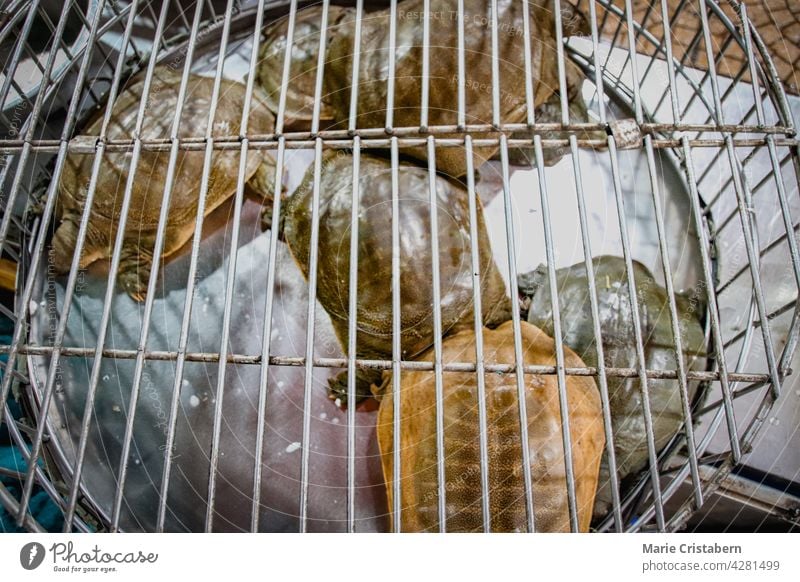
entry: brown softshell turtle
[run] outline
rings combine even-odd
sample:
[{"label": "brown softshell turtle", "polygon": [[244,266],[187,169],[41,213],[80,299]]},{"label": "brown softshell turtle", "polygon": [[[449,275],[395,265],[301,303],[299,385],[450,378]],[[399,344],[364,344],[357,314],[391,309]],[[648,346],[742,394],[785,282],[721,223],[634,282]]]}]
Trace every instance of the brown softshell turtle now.
[{"label": "brown softshell turtle", "polygon": [[[323,11],[323,5],[315,5],[296,11],[294,36],[290,56],[289,81],[287,85],[285,112],[285,126],[291,129],[295,124],[303,122],[307,124],[311,121],[314,107],[318,57],[320,46],[320,29]],[[256,80],[265,91],[267,105],[277,117],[280,98],[287,41],[288,17],[275,21],[265,29],[263,46],[260,51]],[[345,15],[355,10],[330,4],[328,14],[325,51],[338,30],[338,24]],[[320,122],[333,120],[333,112],[327,103],[323,93],[320,105]]]},{"label": "brown softshell turtle", "polygon": [[[605,365],[609,367],[638,368],[638,363],[625,263],[621,257],[602,256],[593,259]],[[649,460],[639,377],[625,378],[608,375],[607,380],[617,470],[620,480],[637,474],[648,466]],[[677,363],[667,294],[646,267],[633,260],[641,331],[643,338],[646,368],[650,370],[677,370]],[[581,263],[556,271],[563,340],[590,366],[597,367],[597,356],[585,263]],[[683,425],[682,404],[678,379],[648,379],[649,398],[656,449],[661,450]],[[694,298],[677,295],[676,300],[684,363],[687,370],[705,370],[706,348],[703,330],[700,324],[702,306]],[[553,334],[552,306],[546,266],[540,266],[536,271],[520,276],[520,292],[532,298],[527,320],[547,333]],[[612,497],[608,461],[604,454],[594,516],[601,519],[611,509]],[[693,398],[699,383],[691,380],[688,384],[689,399]]]},{"label": "brown softshell turtle", "polygon": [[[119,284],[130,296],[139,301],[144,299],[149,279],[170,153],[142,150],[138,162],[119,269]],[[80,263],[81,268],[112,255],[132,156],[131,152],[107,151],[103,157],[85,243]],[[52,241],[52,258],[57,273],[68,273],[75,250],[78,228],[83,210],[94,156],[74,153],[68,155],[59,184],[58,208],[61,221]],[[179,249],[193,234],[205,154],[205,150],[180,150],[177,161],[163,256],[167,256]],[[160,65],[154,72],[140,137],[144,140],[169,138],[178,100],[181,73]],[[205,137],[214,79],[191,75],[188,82],[179,131],[179,138]],[[241,152],[234,150],[213,150],[205,212],[210,213],[235,193]],[[119,95],[114,104],[107,135],[108,140],[131,140],[144,88],[144,74],[139,74]],[[214,137],[239,136],[246,88],[243,84],[222,79],[212,133]],[[254,192],[266,201],[272,199],[275,165],[270,154],[264,150],[250,149],[245,169],[245,178]],[[270,134],[273,129],[273,118],[259,90],[252,95],[248,134]],[[78,139],[99,135],[104,115],[100,111]]]},{"label": "brown softshell turtle", "polygon": [[[409,370],[401,372],[400,393],[401,532],[439,531],[435,374],[430,371]],[[482,531],[480,431],[476,372],[443,372],[443,390],[446,532]],[[527,521],[516,373],[485,373],[490,524],[492,532],[526,531]],[[556,375],[524,375],[534,511],[534,528],[540,532],[570,532],[562,427]],[[593,378],[568,375],[566,385],[579,531],[589,530],[600,462],[605,443],[600,397]],[[390,374],[386,372],[377,425],[377,431],[390,512],[393,506],[394,399]],[[483,355],[485,364],[515,364],[513,324],[509,321],[494,329],[483,329]],[[521,327],[523,360],[525,365],[555,365],[554,340],[536,327],[523,321]],[[476,344],[473,330],[463,330],[443,340],[443,363],[475,362]],[[566,367],[585,366],[579,357],[567,348],[565,352]],[[432,362],[435,353],[430,349],[417,360]]]},{"label": "brown softshell turtle", "polygon": [[[392,191],[391,164],[387,159],[361,153],[359,183],[357,357],[365,359],[392,359]],[[398,168],[400,282],[401,304],[401,345],[403,358],[413,357],[433,344],[433,297],[429,176],[427,170],[403,161]],[[341,151],[329,151],[324,154],[319,189],[319,228],[317,284],[317,298],[329,314],[342,346],[348,346],[351,201],[354,187],[351,155]],[[436,175],[442,334],[453,331],[460,326],[473,327],[473,282],[471,260],[468,195],[464,186]],[[476,203],[483,323],[491,327],[510,319],[510,304],[504,283],[494,262],[480,204]],[[308,277],[314,167],[287,202],[283,230],[285,239],[304,274]],[[380,371],[358,370],[358,395],[368,397],[371,383],[380,383]],[[343,372],[337,382],[331,382],[332,396],[343,398],[346,394],[346,376]]]},{"label": "brown softshell turtle", "polygon": [[[455,5],[450,0],[430,0],[430,12],[437,16],[430,19],[428,126],[458,124],[457,113],[459,20]],[[464,0],[464,11],[466,120],[468,124],[493,124],[492,25],[492,3],[487,0]],[[393,122],[394,127],[416,127],[421,125],[424,0],[406,0],[398,5],[396,62]],[[358,127],[363,128],[384,128],[386,121],[390,8],[366,14],[363,20],[359,74]],[[501,123],[524,123],[526,118],[524,26],[522,1],[502,0],[497,3],[498,57],[499,67],[499,110]],[[537,0],[529,4],[531,50],[530,57],[534,108],[543,105],[559,89],[554,17],[551,1]],[[338,121],[343,122],[349,118],[356,20],[354,14],[348,12],[340,22],[338,31],[329,44],[325,78],[328,100]],[[436,162],[438,171],[456,177],[463,176],[467,170],[464,147],[440,147],[437,151]],[[499,146],[480,146],[473,149],[475,169],[494,154]],[[407,154],[427,161],[427,149],[422,146],[405,150]],[[567,22],[571,23],[577,10],[563,2]],[[474,133],[473,138],[498,137],[497,133]],[[454,134],[438,134],[440,138],[462,136]]]}]

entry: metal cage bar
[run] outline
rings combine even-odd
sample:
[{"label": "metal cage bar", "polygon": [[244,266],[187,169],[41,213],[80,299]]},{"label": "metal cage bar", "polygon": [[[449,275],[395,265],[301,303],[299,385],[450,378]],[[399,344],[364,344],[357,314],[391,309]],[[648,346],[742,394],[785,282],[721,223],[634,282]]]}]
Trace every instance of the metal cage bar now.
[{"label": "metal cage bar", "polygon": [[[534,106],[531,8],[522,0],[525,118],[512,121],[501,118],[501,88],[512,80],[502,78],[498,1],[490,0],[491,123],[467,123],[466,0],[456,1],[457,81],[454,85],[454,125],[431,125],[431,25],[435,0],[423,0],[420,120],[417,126],[398,126],[395,119],[400,1],[389,2],[385,122],[382,127],[362,127],[358,108],[364,20],[372,6],[356,0],[350,100],[345,125],[327,128],[321,118],[328,39],[336,33],[329,23],[330,0],[322,3],[312,119],[308,131],[285,131],[291,59],[300,3],[262,0],[243,7],[231,0],[221,15],[210,0],[194,3],[191,23],[185,6],[165,0],[156,14],[151,3],[92,3],[93,12],[67,1],[57,22],[44,21],[54,31],[44,66],[28,40],[40,0],[32,0],[27,17],[15,16],[0,33],[4,39],[13,26],[22,26],[0,88],[3,123],[10,123],[5,107],[16,96],[31,110],[19,135],[0,135],[4,213],[0,227],[0,250],[23,261],[12,342],[0,348],[8,356],[0,395],[5,403],[15,382],[31,382],[28,391],[39,418],[29,435],[12,430],[29,463],[19,500],[0,487],[0,500],[27,529],[38,530],[28,505],[35,485],[42,485],[64,510],[66,531],[88,529],[78,510],[94,505],[83,473],[103,360],[132,361],[133,371],[111,509],[97,510],[109,531],[120,531],[144,367],[151,362],[175,362],[155,530],[166,530],[185,363],[202,362],[217,368],[204,529],[215,530],[227,366],[260,366],[249,529],[260,530],[270,382],[276,365],[304,368],[298,515],[300,531],[308,530],[313,369],[347,369],[345,529],[358,530],[356,439],[356,371],[361,368],[391,371],[393,394],[400,394],[403,370],[431,371],[435,377],[438,521],[441,532],[448,528],[443,385],[448,371],[477,374],[482,530],[489,531],[492,525],[485,374],[515,374],[528,531],[536,526],[525,392],[526,375],[554,375],[557,380],[570,529],[579,527],[566,385],[570,375],[595,377],[603,406],[603,427],[611,476],[612,511],[596,528],[637,531],[654,521],[661,532],[680,527],[716,488],[725,472],[742,457],[778,395],[800,332],[800,263],[792,215],[796,212],[783,175],[797,179],[796,139],[790,110],[765,46],[747,18],[747,8],[734,2],[735,20],[713,1],[681,2],[671,16],[666,0],[648,5],[637,23],[630,0],[621,7],[605,0],[588,1],[590,39],[583,49],[564,37],[561,0],[552,2],[561,123],[538,123]],[[248,152],[270,150],[276,154],[275,191],[280,193],[288,150],[314,150],[305,353],[292,356],[274,355],[271,342],[275,295],[278,229],[270,230],[261,349],[249,354],[231,346],[233,307]],[[484,361],[477,221],[480,184],[475,178],[474,149],[488,145],[499,150],[500,197],[512,300],[518,273],[519,233],[528,226],[515,216],[509,151],[533,145],[554,324],[555,366],[528,366],[523,361],[520,312],[512,310],[515,361],[493,364]],[[640,328],[619,143],[609,122],[612,101],[627,101],[641,133],[659,254],[676,357],[675,369],[647,369],[644,331]],[[391,288],[393,341],[391,359],[359,359],[357,340],[358,273],[361,155],[372,150],[389,155],[391,172]],[[580,147],[602,148],[610,171],[634,326],[636,366],[622,369],[604,361]],[[464,147],[470,228],[470,256],[476,351],[474,361],[443,362],[437,195],[437,151]],[[319,213],[324,150],[352,149],[347,340],[343,358],[319,357],[315,354]],[[404,359],[401,346],[400,157],[411,146],[427,151],[433,295],[433,362]],[[116,279],[137,169],[143,152],[163,152],[168,161],[147,296],[135,347],[107,346]],[[580,246],[586,270],[598,366],[566,367],[556,275],[558,253],[551,206],[556,199],[544,162],[545,152],[567,148],[580,228]],[[663,153],[681,160],[706,296],[707,333],[714,360],[708,370],[689,370],[683,362],[677,302],[656,156]],[[70,345],[67,329],[104,154],[127,151],[130,162],[95,346]],[[213,153],[238,151],[239,166],[234,195],[219,344],[215,352],[190,349],[191,323]],[[179,152],[204,151],[177,350],[149,347],[157,284]],[[94,155],[76,247],[52,344],[31,341],[28,307],[36,292],[66,157],[75,154]],[[74,461],[67,463],[67,494],[54,488],[37,462],[54,439],[47,417],[57,390],[59,365],[93,359]],[[648,470],[625,492],[620,490],[609,401],[609,379],[638,379],[647,434]],[[281,12],[289,17],[274,133],[260,136],[247,131],[263,26]],[[178,132],[189,77],[198,58],[209,51],[200,37],[213,32],[220,41],[214,63],[214,86],[206,135],[180,138]],[[168,138],[150,139],[140,135],[155,65],[178,53],[183,60],[179,97]],[[240,134],[214,137],[211,130],[229,53],[240,40],[250,53]],[[658,379],[676,380],[680,388],[682,429],[667,448],[655,445],[648,383]],[[131,140],[106,139],[112,105],[129,70],[145,69],[145,87]],[[571,119],[565,59],[570,58],[594,81],[593,123]],[[770,290],[762,281],[761,260],[783,251],[791,259],[792,299],[772,304]],[[704,47],[708,70],[697,74],[690,66],[688,49],[676,58],[673,31],[680,15],[694,8],[702,23],[688,47]],[[403,410],[395,397],[393,419],[393,530],[401,530],[401,491],[414,475],[403,476],[400,451]],[[40,171],[50,179],[39,221],[23,223],[12,211],[19,201],[31,196],[28,173]],[[720,309],[739,285],[750,285],[749,329],[731,332]],[[712,250],[718,240],[733,236],[743,240],[747,257],[719,282]],[[763,242],[753,210],[774,187],[783,231]],[[70,141],[89,103],[99,105],[106,100],[101,134],[91,143]],[[58,140],[43,130],[55,128],[49,107],[59,81],[76,75]],[[98,94],[91,72],[95,52],[117,61],[106,97]],[[25,56],[43,77],[35,96],[16,83],[15,74]],[[689,400],[688,382],[709,382],[720,391],[710,405]],[[757,413],[747,420],[736,415],[733,403],[744,395],[763,392]],[[739,112],[729,112],[737,84],[749,74],[752,98]],[[732,50],[745,56],[726,87],[717,71]],[[21,363],[47,357],[43,387],[35,373],[20,378]],[[144,50],[133,31],[146,17],[152,21],[152,49]],[[70,11],[86,33],[70,45],[63,36]],[[730,448],[722,454],[708,449],[724,419]],[[667,90],[653,99],[645,93],[659,70],[666,70]],[[688,477],[692,495],[676,511],[666,506]],[[767,174],[751,186],[742,169],[766,159]],[[760,333],[765,365],[748,361],[754,337]],[[728,34],[719,48],[712,44],[711,23],[721,23]],[[721,171],[728,174],[714,195],[699,194]],[[123,31],[119,50],[100,41],[113,29]],[[695,421],[706,414],[712,418],[707,431],[695,437]],[[278,194],[272,206],[273,224],[280,223],[282,204]],[[776,320],[792,313],[787,331],[777,331]],[[687,451],[678,467],[671,466],[684,442]],[[660,17],[661,38],[646,27]],[[607,131],[605,139],[583,137],[585,132]],[[706,463],[724,459],[709,477]],[[59,50],[69,63],[55,67]],[[16,425],[6,409],[2,423]],[[637,42],[649,46],[647,54],[637,51]],[[738,214],[741,231],[730,228]]]}]

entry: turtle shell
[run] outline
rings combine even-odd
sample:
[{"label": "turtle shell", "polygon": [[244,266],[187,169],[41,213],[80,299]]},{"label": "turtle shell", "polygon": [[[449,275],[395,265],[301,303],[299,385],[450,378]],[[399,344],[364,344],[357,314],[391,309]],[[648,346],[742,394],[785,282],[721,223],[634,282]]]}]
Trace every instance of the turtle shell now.
[{"label": "turtle shell", "polygon": [[[430,371],[409,370],[401,372],[400,395],[401,531],[439,531],[438,504],[435,374]],[[443,372],[443,390],[446,532],[482,531],[479,416],[477,376],[474,372]],[[491,532],[525,531],[527,523],[516,374],[484,374],[487,423],[489,501]],[[533,492],[535,530],[543,532],[570,531],[562,428],[556,375],[525,375],[524,383]],[[590,523],[600,461],[605,442],[600,397],[593,378],[568,375],[566,385],[579,529],[587,532]],[[393,418],[396,396],[389,391],[380,402],[377,430],[390,510],[393,506]],[[483,357],[486,364],[514,364],[515,358],[513,324],[509,321],[494,330],[483,329]],[[521,327],[523,360],[526,365],[555,365],[554,340],[523,320]],[[476,349],[475,332],[465,329],[442,341],[443,363],[475,361]],[[565,349],[566,366],[585,365],[570,349]],[[417,360],[431,362],[435,356],[430,349]],[[387,372],[384,386],[392,386]]]},{"label": "turtle shell", "polygon": [[[360,358],[390,358],[392,353],[392,186],[390,161],[363,153],[360,157],[358,243],[357,353]],[[428,171],[409,163],[400,163],[398,171],[400,253],[401,341],[403,358],[412,357],[433,344],[433,302],[430,203]],[[329,151],[324,154],[319,191],[319,229],[317,283],[317,298],[330,315],[340,341],[345,347],[348,339],[351,206],[354,187],[351,155],[341,151]],[[446,333],[462,325],[473,327],[473,299],[468,192],[459,184],[436,175],[442,332]],[[510,318],[510,304],[502,278],[494,263],[481,208],[478,201],[478,233],[483,324],[496,325]],[[284,237],[304,274],[308,277],[314,167],[286,203]]]},{"label": "turtle shell", "polygon": [[[152,254],[161,209],[170,153],[143,149],[138,162],[127,223],[120,272],[122,283],[134,297],[141,300],[149,275],[149,258]],[[106,151],[103,155],[81,266],[110,256],[113,248],[133,152]],[[75,247],[75,237],[86,197],[94,155],[71,153],[67,157],[59,185],[59,210],[62,221],[52,243],[55,267],[60,272],[66,272],[70,266]],[[201,187],[205,150],[180,150],[177,159],[163,254],[168,255],[177,250],[192,236]],[[154,71],[140,136],[144,140],[169,138],[177,104],[181,75],[165,66],[159,66]],[[178,134],[180,138],[205,137],[214,79],[192,75],[188,81]],[[213,150],[206,203],[206,213],[210,213],[235,192],[241,153],[237,150]],[[144,88],[144,75],[137,75],[114,102],[107,134],[107,140],[132,140]],[[215,137],[239,135],[246,88],[240,83],[222,79],[217,109],[211,134]],[[256,93],[252,98],[248,134],[270,134],[273,129],[273,118],[262,97]],[[245,167],[245,179],[250,179],[263,164],[274,167],[271,156],[262,150],[250,150]],[[99,112],[78,139],[99,135],[103,121]],[[271,193],[261,192],[267,198]]]},{"label": "turtle shell", "polygon": [[[455,5],[447,0],[430,0],[430,12],[438,17],[430,18],[430,54],[428,125],[457,125],[458,51],[459,20]],[[493,124],[492,37],[492,3],[485,0],[464,0],[466,120],[468,124]],[[398,5],[396,65],[393,123],[395,127],[416,127],[421,125],[422,63],[424,0],[408,0]],[[359,78],[358,126],[362,128],[384,128],[386,120],[390,8],[366,14],[363,21]],[[524,29],[522,2],[503,1],[497,3],[498,16],[499,106],[501,123],[522,123],[526,117]],[[554,21],[550,3],[541,0],[530,5],[531,62],[535,107],[545,102],[558,88],[558,76]],[[339,31],[329,44],[325,81],[329,100],[338,122],[349,118],[356,16],[349,12],[340,22]],[[437,170],[456,177],[465,175],[467,166],[463,147],[442,147],[437,152]],[[474,147],[475,168],[497,152],[497,146]],[[425,146],[407,149],[406,153],[422,160],[428,160]],[[472,134],[475,138],[498,137],[497,133]],[[438,135],[443,138],[462,136],[454,133]]]},{"label": "turtle shell", "polygon": [[[625,264],[622,258],[602,255],[593,260],[605,363],[607,367],[638,368],[638,363]],[[649,463],[640,379],[607,376],[607,381],[617,469],[620,480],[644,470]],[[677,370],[677,364],[667,294],[645,266],[633,261],[646,368],[653,370]],[[597,367],[597,357],[586,268],[583,262],[556,272],[563,341],[591,367]],[[648,386],[656,450],[662,449],[683,425],[682,407],[679,381],[669,379],[649,379]],[[676,300],[684,362],[687,370],[705,370],[706,347],[698,302],[679,296]],[[533,296],[527,320],[547,333],[553,334],[551,297],[545,266],[540,266],[534,273],[523,276],[522,292]],[[594,516],[603,517],[611,508],[612,496],[607,458],[604,454]],[[694,397],[699,383],[689,381],[689,399]]]},{"label": "turtle shell", "polygon": [[[320,27],[322,15],[322,5],[315,5],[298,11],[295,18],[295,29],[293,43],[290,53],[290,67],[286,98],[285,114],[288,126],[295,121],[311,121],[314,106],[318,56],[320,45]],[[277,115],[280,97],[287,40],[288,18],[283,18],[267,27],[264,34],[265,39],[260,52],[256,79],[266,93],[266,102],[271,111]],[[336,24],[347,14],[355,11],[351,8],[329,5],[326,49],[338,29]],[[320,120],[331,120],[334,115],[324,99],[320,104]]]}]

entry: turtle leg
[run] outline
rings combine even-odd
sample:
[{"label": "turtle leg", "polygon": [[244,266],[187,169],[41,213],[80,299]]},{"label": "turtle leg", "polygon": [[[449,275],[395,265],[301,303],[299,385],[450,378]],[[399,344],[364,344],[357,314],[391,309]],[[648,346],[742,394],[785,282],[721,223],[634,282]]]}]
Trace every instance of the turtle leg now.
[{"label": "turtle leg", "polygon": [[[356,403],[357,404],[365,399],[373,396],[372,385],[381,386],[383,383],[383,371],[372,369],[356,369],[355,385]],[[347,371],[343,371],[336,376],[328,380],[329,387],[328,394],[329,398],[333,400],[337,400],[343,405],[348,405],[348,376]]]},{"label": "turtle leg", "polygon": [[273,208],[272,204],[262,206],[261,217],[262,228],[266,231],[275,228],[278,230],[278,241],[285,242],[284,234],[285,214],[282,212],[277,221],[273,220]]},{"label": "turtle leg", "polygon": [[136,244],[128,243],[122,250],[118,273],[118,283],[132,299],[138,302],[143,302],[146,297],[148,284],[153,262],[152,245],[148,246],[147,242],[139,240]]},{"label": "turtle leg", "polygon": [[78,225],[75,221],[73,216],[67,215],[57,229],[51,242],[50,259],[52,265],[57,273],[62,274],[69,272],[77,244],[78,230]]},{"label": "turtle leg", "polygon": [[[57,274],[64,274],[69,272],[77,245],[77,240],[79,232],[79,214],[66,214],[56,231],[51,242],[50,260]],[[79,264],[79,269],[83,269],[95,261],[103,257],[106,237],[94,224],[89,223],[81,252]]]},{"label": "turtle leg", "polygon": [[[263,230],[269,230],[273,228],[273,209],[275,193],[275,176],[276,166],[274,161],[271,157],[267,155],[248,182],[249,189],[253,196],[261,205],[261,221]],[[282,219],[277,226],[279,229],[279,239],[283,241],[282,224]],[[281,180],[280,188],[281,196],[285,192],[285,187]]]}]

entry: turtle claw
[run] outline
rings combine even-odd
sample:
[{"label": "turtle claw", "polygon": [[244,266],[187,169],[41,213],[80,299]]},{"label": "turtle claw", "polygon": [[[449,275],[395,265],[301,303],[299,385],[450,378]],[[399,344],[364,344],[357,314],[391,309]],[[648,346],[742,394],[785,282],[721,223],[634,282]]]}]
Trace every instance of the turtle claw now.
[{"label": "turtle claw", "polygon": [[136,271],[130,271],[126,272],[120,272],[119,277],[119,283],[124,290],[132,299],[138,303],[141,303],[145,301],[147,292],[147,282],[142,280],[142,279]]},{"label": "turtle claw", "polygon": [[35,217],[41,217],[44,213],[45,208],[46,204],[43,199],[38,199],[30,204],[29,209],[30,216]]},{"label": "turtle claw", "polygon": [[[347,393],[346,372],[328,379],[328,398],[336,403],[337,407],[342,407],[346,406],[347,398]],[[341,377],[344,374],[344,378]]]},{"label": "turtle claw", "polygon": [[[355,405],[373,396],[372,385],[381,382],[381,371],[369,370],[359,370],[356,372],[355,385]],[[348,375],[347,371],[343,371],[336,376],[328,379],[328,398],[336,402],[338,407],[345,408],[348,404]]]},{"label": "turtle claw", "polygon": [[285,243],[283,229],[285,220],[282,214],[276,224],[274,224],[273,217],[273,207],[270,205],[263,205],[261,212],[261,223],[263,231],[270,230],[274,227],[278,229],[278,240]]},{"label": "turtle claw", "polygon": [[129,256],[123,256],[118,272],[118,284],[134,301],[141,303],[145,301],[147,294],[148,285],[152,266],[152,257],[143,252],[139,248],[139,252]]}]

